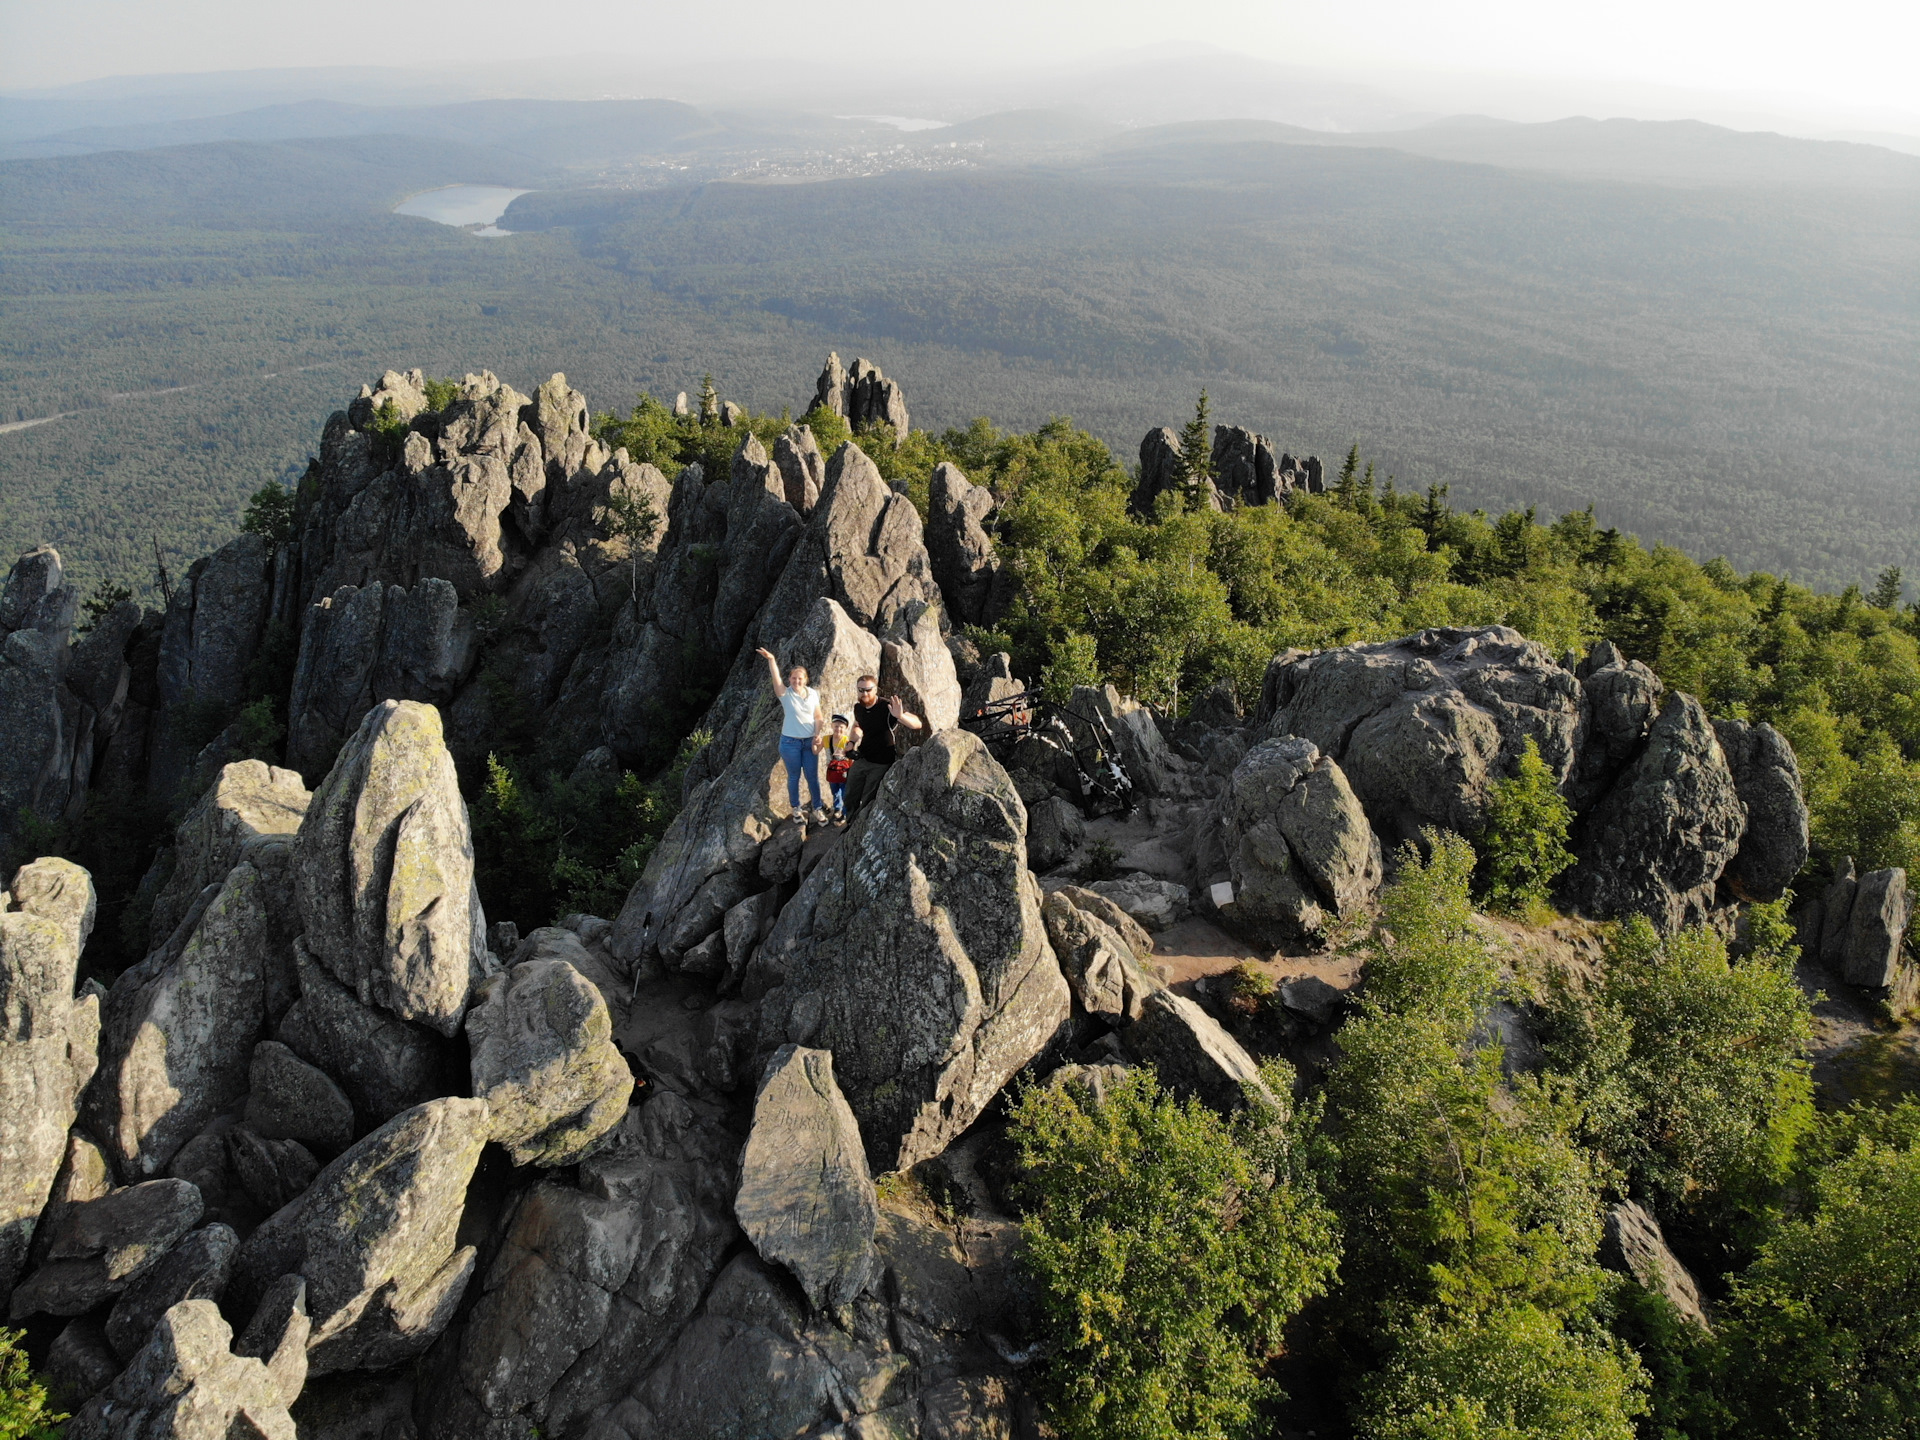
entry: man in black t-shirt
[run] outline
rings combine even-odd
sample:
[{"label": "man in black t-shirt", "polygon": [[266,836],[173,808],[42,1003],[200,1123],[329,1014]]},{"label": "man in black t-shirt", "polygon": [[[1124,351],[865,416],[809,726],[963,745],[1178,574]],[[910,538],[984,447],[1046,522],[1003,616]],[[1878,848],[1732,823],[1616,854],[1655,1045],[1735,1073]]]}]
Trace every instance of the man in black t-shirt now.
[{"label": "man in black t-shirt", "polygon": [[902,700],[897,696],[880,699],[876,676],[862,675],[857,682],[857,698],[851,712],[855,731],[854,762],[845,787],[845,822],[849,824],[876,793],[887,768],[899,757],[895,742],[897,726],[917,731],[924,727],[921,718],[905,710]]}]

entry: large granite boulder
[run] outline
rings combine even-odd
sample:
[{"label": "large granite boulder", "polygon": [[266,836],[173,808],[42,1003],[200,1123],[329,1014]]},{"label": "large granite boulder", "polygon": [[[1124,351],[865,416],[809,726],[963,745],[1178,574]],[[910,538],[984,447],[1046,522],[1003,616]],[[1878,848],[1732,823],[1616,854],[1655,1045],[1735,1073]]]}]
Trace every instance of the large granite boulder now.
[{"label": "large granite boulder", "polygon": [[80,1315],[121,1294],[160,1264],[175,1243],[200,1222],[205,1210],[199,1190],[190,1183],[169,1178],[142,1182],[66,1208],[46,1248],[47,1261],[13,1291],[9,1310],[15,1320],[34,1313]]},{"label": "large granite boulder", "polygon": [[295,952],[300,998],[285,1014],[273,1036],[301,1060],[323,1072],[346,1093],[362,1126],[372,1126],[460,1087],[454,1049],[437,1031],[404,1021],[379,1008],[365,1005],[310,954],[304,937],[295,943]]},{"label": "large granite boulder", "polygon": [[422,703],[389,700],[371,710],[313,797],[298,834],[294,875],[308,948],[315,958],[363,1003],[452,1037],[461,1027],[472,973],[485,968],[485,926],[473,880],[473,853],[467,816],[437,710]]},{"label": "large granite boulder", "polygon": [[[1166,493],[1183,494],[1187,488],[1188,477],[1179,434],[1170,428],[1163,427],[1147,432],[1139,447],[1139,475],[1129,500],[1129,510],[1142,518],[1152,517],[1159,495]],[[1220,499],[1211,482],[1202,480],[1201,499],[1213,510],[1221,509]]]},{"label": "large granite boulder", "polygon": [[[1339,766],[1308,740],[1289,736],[1261,742],[1237,766],[1214,819],[1215,832],[1210,838],[1232,890],[1214,902],[1224,924],[1253,942],[1273,949],[1286,942],[1324,942],[1334,921],[1360,913],[1371,901],[1382,879],[1382,853],[1362,806]],[[1214,869],[1210,844],[1201,844],[1198,860],[1203,885],[1211,886]]]},{"label": "large granite boulder", "polygon": [[1544,648],[1507,627],[1429,629],[1395,641],[1276,656],[1267,669],[1257,721],[1262,736],[1296,736],[1308,740],[1340,767],[1385,847],[1418,837],[1422,827],[1435,826],[1470,835],[1483,828],[1491,785],[1512,773],[1529,738],[1558,780],[1572,767],[1582,714],[1580,685]]},{"label": "large granite boulder", "polygon": [[193,1299],[219,1300],[229,1278],[239,1241],[234,1229],[215,1222],[190,1233],[167,1250],[163,1256],[120,1295],[106,1321],[104,1334],[116,1353],[129,1360],[139,1351],[162,1316],[180,1302]]},{"label": "large granite boulder", "polygon": [[64,1431],[69,1440],[253,1440],[295,1440],[296,1432],[285,1397],[261,1360],[231,1353],[232,1332],[213,1300],[198,1298],[183,1301],[166,1312],[128,1368],[80,1410]]},{"label": "large granite boulder", "polygon": [[1912,910],[1905,870],[1897,867],[1869,872],[1859,878],[1846,920],[1842,944],[1841,977],[1848,983],[1872,989],[1894,989],[1903,964],[1902,947]]},{"label": "large granite boulder", "polygon": [[1697,1284],[1683,1262],[1670,1249],[1657,1219],[1639,1203],[1628,1201],[1611,1205],[1605,1213],[1603,1239],[1598,1256],[1606,1267],[1631,1276],[1644,1289],[1669,1301],[1682,1317],[1705,1331],[1711,1329]]},{"label": "large granite boulder", "polygon": [[21,630],[37,630],[64,638],[77,613],[78,595],[75,587],[65,582],[63,560],[54,546],[44,544],[25,552],[15,561],[0,592],[0,636]]},{"label": "large granite boulder", "polygon": [[609,1009],[599,990],[566,961],[528,960],[483,983],[467,1019],[473,1092],[488,1103],[492,1139],[504,1147],[515,1165],[557,1166],[577,1163],[625,1116],[634,1076],[613,1042]]},{"label": "large granite boulder", "polygon": [[294,1140],[330,1155],[346,1148],[354,1136],[354,1109],[346,1093],[322,1070],[304,1061],[287,1046],[271,1039],[256,1044],[249,1063],[249,1088],[245,1116],[247,1127],[266,1140]]},{"label": "large granite boulder", "polygon": [[97,906],[88,872],[62,859],[42,859],[20,869],[0,897],[0,1295],[11,1289],[25,1266],[37,1223],[62,1165],[81,1094],[95,1070],[100,1022],[98,995],[74,996],[79,958],[93,926]]},{"label": "large granite boulder", "polygon": [[938,1153],[970,1124],[1011,1077],[1055,1041],[1070,1013],[1070,993],[1047,941],[1037,885],[1025,864],[1025,809],[1009,777],[978,739],[959,730],[938,733],[889,769],[875,803],[805,880],[756,954],[743,992],[762,997],[761,1041],[769,1049],[785,1043],[831,1050],[838,1082],[859,1121],[870,1163],[877,1172],[901,1168]]},{"label": "large granite boulder", "polygon": [[427,1103],[397,1116],[330,1163],[306,1192],[270,1218],[244,1242],[237,1259],[228,1302],[240,1313],[252,1313],[276,1280],[293,1273],[305,1277],[312,1328],[308,1354],[312,1373],[381,1368],[413,1358],[424,1351],[449,1323],[472,1274],[476,1251],[456,1244],[467,1188],[489,1134],[486,1102],[475,1099],[448,1098]]},{"label": "large granite boulder", "polygon": [[949,616],[957,623],[991,626],[1011,598],[1010,576],[1004,573],[987,527],[995,507],[994,495],[986,487],[973,485],[956,465],[944,463],[935,467],[931,477],[925,539],[935,581],[939,584]]},{"label": "large granite boulder", "polygon": [[266,968],[269,923],[262,876],[244,862],[230,870],[203,911],[184,919],[168,943],[117,977],[104,1005],[99,1067],[85,1099],[88,1128],[103,1142],[122,1176],[141,1179],[163,1173],[175,1154],[211,1120],[247,1094],[249,1061],[267,1025]]},{"label": "large granite boulder", "polygon": [[1143,968],[1151,952],[1151,943],[1135,922],[1128,922],[1141,938],[1135,942],[1122,934],[1106,915],[1076,903],[1079,897],[1100,898],[1069,885],[1047,894],[1041,909],[1051,944],[1079,1007],[1091,1017],[1117,1027],[1141,1018],[1146,997],[1159,985]]},{"label": "large granite boulder", "polygon": [[311,799],[297,771],[273,767],[256,759],[225,765],[211,788],[200,798],[174,832],[174,870],[154,902],[151,930],[158,941],[170,935],[206,885],[222,883],[250,841],[273,835],[291,841],[298,829]]},{"label": "large granite boulder", "polygon": [[720,1116],[665,1091],[631,1112],[610,1143],[581,1163],[579,1190],[547,1180],[522,1193],[461,1337],[458,1363],[423,1430],[434,1440],[463,1440],[476,1435],[524,1435],[536,1423],[544,1433],[566,1433],[616,1398],[653,1364],[693,1314],[739,1234],[731,1214],[740,1147]]},{"label": "large granite boulder", "polygon": [[1716,720],[1713,726],[1733,777],[1738,797],[1747,810],[1747,822],[1736,853],[1723,873],[1722,883],[1744,902],[1778,900],[1806,863],[1810,849],[1809,815],[1797,761],[1789,742],[1769,724],[1750,725],[1740,720]]},{"label": "large granite boulder", "polygon": [[1605,918],[1641,913],[1664,933],[1713,919],[1718,906],[1715,888],[1741,842],[1748,818],[1711,722],[1693,696],[1669,693],[1640,753],[1597,804],[1577,820],[1573,848],[1579,860],[1566,889],[1580,910]]},{"label": "large granite boulder", "polygon": [[1643,662],[1628,660],[1611,641],[1596,641],[1575,672],[1581,686],[1583,722],[1576,741],[1577,758],[1564,790],[1576,810],[1583,810],[1599,797],[1637,755],[1659,710],[1666,687]]},{"label": "large granite boulder", "polygon": [[809,425],[793,424],[774,442],[773,461],[782,474],[786,501],[802,518],[810,515],[825,481],[825,459]]},{"label": "large granite boulder", "polygon": [[1230,1111],[1245,1107],[1249,1095],[1278,1109],[1280,1101],[1263,1081],[1257,1063],[1238,1042],[1196,1004],[1168,989],[1155,989],[1145,999],[1140,1018],[1120,1033],[1126,1053],[1138,1062],[1153,1066],[1160,1084],[1180,1095],[1195,1097],[1217,1110]]},{"label": "large granite boulder", "polygon": [[752,1126],[741,1162],[741,1184],[733,1206],[742,1229],[764,1261],[787,1268],[816,1311],[841,1311],[872,1282],[877,1271],[872,1239],[880,1211],[854,1116],[834,1080],[832,1054],[787,1044],[775,1052],[764,1073],[755,1100]]},{"label": "large granite boulder", "polygon": [[9,842],[23,810],[51,819],[62,812],[70,796],[78,714],[61,682],[69,659],[65,636],[26,627],[0,636],[0,731],[9,742],[0,749],[0,843]]}]

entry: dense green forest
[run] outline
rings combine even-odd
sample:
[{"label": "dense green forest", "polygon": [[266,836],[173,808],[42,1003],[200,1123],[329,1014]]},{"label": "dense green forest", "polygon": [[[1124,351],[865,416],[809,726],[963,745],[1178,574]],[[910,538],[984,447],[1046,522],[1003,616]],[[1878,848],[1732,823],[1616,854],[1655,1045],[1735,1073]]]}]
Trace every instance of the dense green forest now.
[{"label": "dense green forest", "polygon": [[[524,389],[559,368],[600,405],[689,388],[710,369],[725,396],[762,410],[802,404],[826,349],[870,355],[904,383],[917,422],[940,428],[985,412],[1023,429],[1069,413],[1124,457],[1204,384],[1220,418],[1264,431],[1285,449],[1336,458],[1356,441],[1405,489],[1443,483],[1462,505],[1596,510],[1598,523],[1834,589],[1920,562],[1920,428],[1910,379],[1920,360],[1920,207],[1912,190],[1662,186],[1520,173],[1387,151],[1172,136],[1044,165],[895,173],[807,185],[701,184],[574,190],[544,163],[425,136],[202,145],[0,164],[0,424],[64,413],[65,419],[0,435],[0,546],[58,543],[81,578],[146,583],[154,537],[177,563],[219,543],[258,484],[302,466],[326,413],[389,365],[457,373],[484,362]],[[386,210],[407,192],[452,180],[547,187],[515,204],[511,239],[485,240]]]}]

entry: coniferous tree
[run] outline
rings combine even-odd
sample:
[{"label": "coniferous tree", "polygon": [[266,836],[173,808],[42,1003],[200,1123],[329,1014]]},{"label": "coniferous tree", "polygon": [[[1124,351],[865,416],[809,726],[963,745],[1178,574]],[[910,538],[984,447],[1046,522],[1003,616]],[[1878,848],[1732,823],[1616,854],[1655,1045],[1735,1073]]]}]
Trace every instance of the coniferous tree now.
[{"label": "coniferous tree", "polygon": [[1181,463],[1185,482],[1190,495],[1198,491],[1203,481],[1212,480],[1214,473],[1211,451],[1211,430],[1209,398],[1203,388],[1198,398],[1194,417],[1182,430],[1180,438]]},{"label": "coniferous tree", "polygon": [[1875,607],[1886,610],[1897,610],[1900,606],[1903,588],[1901,567],[1889,566],[1880,572],[1867,601]]}]

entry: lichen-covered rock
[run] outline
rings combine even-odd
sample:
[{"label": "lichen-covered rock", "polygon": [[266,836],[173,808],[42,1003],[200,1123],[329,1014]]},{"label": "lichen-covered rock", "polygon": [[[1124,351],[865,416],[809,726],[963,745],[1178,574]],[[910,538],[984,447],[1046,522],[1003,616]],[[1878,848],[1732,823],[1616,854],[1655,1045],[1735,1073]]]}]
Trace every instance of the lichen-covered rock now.
[{"label": "lichen-covered rock", "polygon": [[1156,989],[1146,997],[1141,1018],[1122,1032],[1126,1052],[1139,1062],[1154,1065],[1160,1084],[1177,1093],[1192,1096],[1217,1109],[1228,1111],[1244,1107],[1248,1088],[1271,1105],[1279,1104],[1260,1076],[1258,1065],[1239,1043],[1193,1002],[1166,989]]},{"label": "lichen-covered rock", "polygon": [[1058,796],[1050,795],[1029,807],[1028,854],[1029,867],[1039,874],[1064,865],[1085,841],[1086,831],[1084,819],[1072,804]]},{"label": "lichen-covered rock", "polygon": [[1605,640],[1595,642],[1575,672],[1581,684],[1583,723],[1576,742],[1577,757],[1565,791],[1576,809],[1584,809],[1600,796],[1637,753],[1660,709],[1665,686],[1643,662],[1627,660],[1615,645]]},{"label": "lichen-covered rock", "polygon": [[856,1120],[834,1080],[832,1055],[787,1044],[768,1063],[755,1099],[752,1126],[742,1159],[741,1185],[734,1202],[735,1216],[762,1259],[788,1269],[816,1311],[835,1312],[850,1304],[875,1278],[874,1229],[880,1212]]},{"label": "lichen-covered rock", "polygon": [[1137,923],[1149,931],[1165,930],[1188,914],[1191,907],[1191,893],[1186,886],[1141,872],[1110,879],[1090,882],[1085,888],[1109,899]]},{"label": "lichen-covered rock", "polygon": [[268,941],[267,898],[258,872],[246,864],[234,866],[177,951],[169,945],[117,977],[104,1006],[100,1067],[85,1099],[89,1127],[104,1143],[122,1174],[135,1178],[162,1174],[178,1150],[218,1114],[247,1093],[249,1060],[266,1024],[265,966]]},{"label": "lichen-covered rock", "polygon": [[774,442],[773,461],[782,474],[786,501],[803,518],[810,515],[825,481],[825,459],[809,426],[794,423]]},{"label": "lichen-covered rock", "polygon": [[785,1042],[832,1051],[837,1080],[860,1123],[872,1167],[883,1172],[936,1154],[970,1125],[1009,1078],[1053,1042],[1070,1014],[1070,994],[1046,939],[1037,886],[1025,864],[1025,810],[1010,779],[978,739],[961,731],[937,734],[889,769],[874,805],[804,881],[757,954],[744,989],[750,999],[763,994],[761,1039],[769,1049]]},{"label": "lichen-covered rock", "polygon": [[580,1190],[547,1181],[523,1193],[465,1327],[456,1373],[424,1427],[431,1440],[462,1440],[478,1434],[525,1434],[527,1425],[562,1434],[618,1397],[657,1360],[698,1306],[729,1248],[740,1240],[731,1212],[740,1146],[718,1115],[697,1109],[677,1095],[662,1092],[633,1112],[608,1146],[581,1163]]},{"label": "lichen-covered rock", "polygon": [[321,1167],[313,1155],[295,1139],[268,1140],[243,1124],[228,1126],[223,1136],[229,1170],[261,1213],[273,1214],[311,1186]]},{"label": "lichen-covered rock", "polygon": [[296,1274],[282,1276],[266,1289],[244,1331],[232,1348],[237,1355],[257,1358],[265,1364],[278,1394],[289,1408],[299,1398],[308,1374],[307,1348],[311,1327],[306,1305],[306,1283],[303,1276]]},{"label": "lichen-covered rock", "polygon": [[12,1292],[11,1313],[15,1319],[34,1313],[77,1316],[129,1288],[161,1260],[177,1240],[199,1223],[205,1209],[197,1188],[183,1181],[168,1178],[127,1186],[69,1209],[47,1248],[48,1261]]},{"label": "lichen-covered rock", "polygon": [[324,1071],[307,1063],[281,1042],[266,1039],[255,1046],[249,1065],[249,1091],[245,1116],[248,1127],[266,1140],[291,1139],[329,1154],[343,1150],[354,1138],[354,1111],[346,1094]]},{"label": "lichen-covered rock", "polygon": [[1873,871],[1861,876],[1845,924],[1841,976],[1848,983],[1874,989],[1894,988],[1902,964],[1901,949],[1912,910],[1904,869],[1897,867]]},{"label": "lichen-covered rock", "polygon": [[303,1195],[267,1220],[241,1247],[229,1294],[237,1313],[251,1313],[275,1281],[290,1273],[305,1276],[312,1329],[308,1356],[312,1373],[382,1368],[420,1355],[449,1323],[473,1270],[475,1250],[456,1241],[467,1186],[488,1136],[487,1106],[479,1099],[448,1098],[430,1102],[398,1115],[333,1161]]},{"label": "lichen-covered rock", "polygon": [[1582,711],[1580,684],[1542,647],[1503,625],[1476,629],[1438,628],[1389,642],[1277,656],[1269,666],[1257,719],[1263,736],[1295,735],[1311,741],[1341,768],[1385,846],[1395,845],[1430,825],[1474,835],[1483,826],[1491,784],[1511,774],[1530,737],[1557,779],[1564,779],[1573,763]]},{"label": "lichen-covered rock", "polygon": [[293,839],[311,800],[298,772],[271,766],[254,759],[224,766],[213,786],[202,796],[175,831],[173,873],[155,901],[151,926],[154,935],[162,939],[171,933],[205,885],[221,883],[239,860],[248,842],[267,835]]},{"label": "lichen-covered rock", "polygon": [[935,580],[939,584],[949,614],[956,623],[991,626],[1012,596],[1009,578],[1003,574],[987,524],[996,505],[987,487],[972,485],[957,466],[943,463],[934,468],[930,482],[926,542]]},{"label": "lichen-covered rock", "polygon": [[1382,879],[1381,850],[1363,809],[1340,767],[1307,740],[1289,736],[1268,740],[1254,747],[1234,770],[1215,819],[1222,862],[1232,888],[1230,900],[1217,908],[1224,924],[1250,940],[1272,948],[1289,941],[1323,942],[1334,919],[1354,916],[1370,903]]},{"label": "lichen-covered rock", "polygon": [[231,1353],[232,1332],[215,1304],[209,1299],[188,1299],[167,1310],[127,1369],[78,1412],[65,1431],[70,1440],[164,1440],[297,1440],[286,1402],[263,1363]]},{"label": "lichen-covered rock", "polygon": [[459,1087],[452,1048],[437,1032],[363,1004],[310,955],[303,937],[295,947],[301,998],[283,1017],[275,1037],[302,1059],[336,1081],[352,1102],[361,1121],[374,1125]]},{"label": "lichen-covered rock", "polygon": [[88,872],[62,859],[42,859],[19,869],[0,898],[0,1295],[12,1288],[25,1266],[36,1226],[66,1155],[81,1093],[94,1072],[100,1021],[97,997],[74,997],[78,963],[95,919],[95,897]]},{"label": "lichen-covered rock", "polygon": [[117,1354],[129,1360],[144,1344],[159,1319],[176,1304],[191,1299],[219,1301],[230,1276],[239,1241],[231,1227],[215,1223],[196,1230],[179,1241],[120,1295],[106,1321],[105,1336]]},{"label": "lichen-covered rock", "polygon": [[473,853],[466,811],[437,710],[418,702],[384,701],[368,714],[315,794],[299,830],[294,874],[308,949],[359,1001],[452,1037],[461,1027],[473,968],[484,968],[485,928],[473,882]]},{"label": "lichen-covered rock", "polygon": [[492,1138],[504,1147],[515,1164],[549,1167],[574,1163],[590,1152],[625,1115],[634,1076],[612,1041],[611,1017],[602,993],[565,960],[528,960],[491,979],[479,990],[467,1020],[473,1092],[488,1103]]},{"label": "lichen-covered rock", "polygon": [[1046,896],[1041,909],[1052,946],[1074,995],[1084,1012],[1111,1025],[1124,1025],[1140,1018],[1147,995],[1158,985],[1141,967],[1152,948],[1148,943],[1144,955],[1105,918],[1076,904],[1069,894],[1075,887],[1065,887]]},{"label": "lichen-covered rock", "polygon": [[1572,871],[1569,892],[1582,911],[1605,919],[1642,913],[1664,934],[1712,919],[1716,908],[1715,888],[1740,843],[1747,817],[1713,728],[1698,702],[1686,694],[1670,693],[1649,733],[1643,750],[1596,805],[1579,819],[1574,836],[1578,866]]},{"label": "lichen-covered rock", "polygon": [[1723,882],[1738,898],[1748,901],[1778,900],[1806,863],[1810,849],[1810,818],[1795,754],[1785,738],[1769,724],[1750,725],[1738,720],[1716,720],[1713,725],[1732,774],[1739,799],[1747,809],[1747,823],[1737,851],[1722,876]]}]

